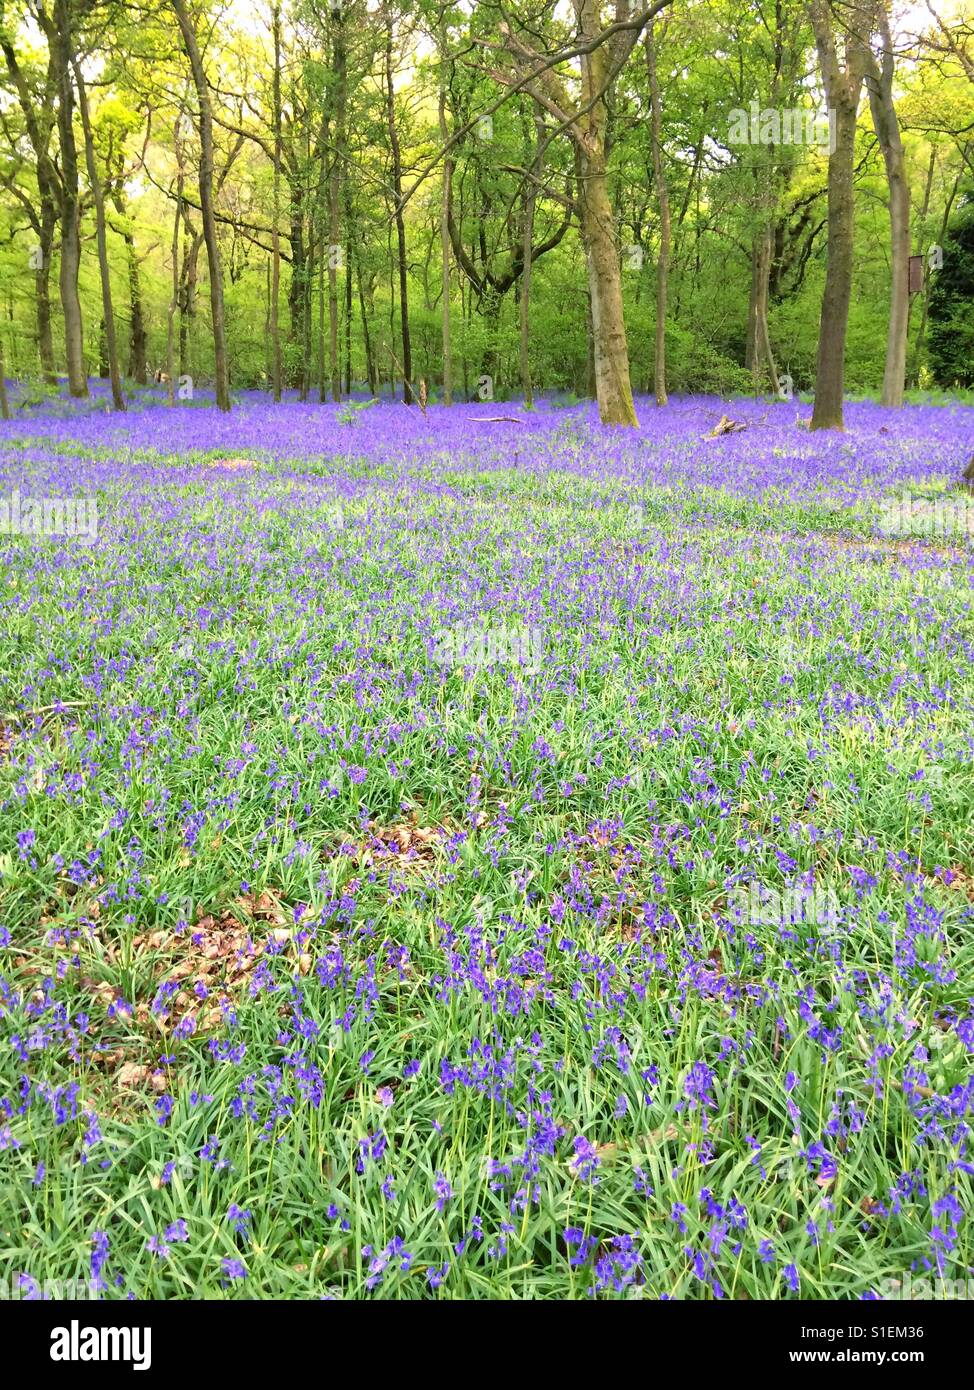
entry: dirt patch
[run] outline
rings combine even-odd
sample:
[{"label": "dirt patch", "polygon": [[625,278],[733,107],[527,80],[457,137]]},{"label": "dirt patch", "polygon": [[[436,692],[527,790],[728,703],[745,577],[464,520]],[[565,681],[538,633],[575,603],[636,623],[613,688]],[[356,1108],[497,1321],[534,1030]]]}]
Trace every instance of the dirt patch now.
[{"label": "dirt patch", "polygon": [[259,466],[256,460],[236,456],[227,458],[211,459],[207,461],[208,466],[232,471],[253,469]]},{"label": "dirt patch", "polygon": [[[880,553],[884,555],[909,556],[921,555],[950,560],[974,560],[974,552],[963,546],[930,545],[928,538],[923,536],[901,537],[860,537],[829,532],[813,532],[808,537],[830,549],[845,553],[851,550],[873,554]],[[784,540],[785,536],[775,536],[776,540]]]}]

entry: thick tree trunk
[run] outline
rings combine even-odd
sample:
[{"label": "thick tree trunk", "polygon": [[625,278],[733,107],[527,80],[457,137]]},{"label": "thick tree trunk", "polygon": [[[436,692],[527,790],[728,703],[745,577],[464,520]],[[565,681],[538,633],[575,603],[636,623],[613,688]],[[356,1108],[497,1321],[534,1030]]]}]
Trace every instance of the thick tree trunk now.
[{"label": "thick tree trunk", "polygon": [[628,348],[623,313],[620,265],[607,182],[603,150],[594,148],[579,158],[579,204],[582,240],[585,252],[591,303],[595,387],[601,422],[637,426],[630,378]]},{"label": "thick tree trunk", "polygon": [[844,367],[845,345],[852,286],[854,219],[854,154],[857,112],[865,68],[864,41],[853,26],[861,16],[851,7],[843,7],[842,14],[846,24],[844,66],[839,64],[828,0],[812,0],[810,8],[827,100],[834,125],[835,137],[828,164],[828,233],[826,278],[821,311],[812,429],[843,428]]},{"label": "thick tree trunk", "polygon": [[73,68],[82,123],[87,174],[94,204],[96,220],[96,236],[102,299],[102,325],[113,403],[116,410],[124,411],[126,407],[119,366],[114,314],[111,290],[111,275],[107,247],[107,231],[103,189],[97,168],[92,130],[86,92],[79,64],[74,60]]},{"label": "thick tree trunk", "polygon": [[[606,137],[607,111],[604,95],[609,79],[609,52],[605,43],[581,58],[581,110],[591,107],[578,121],[579,134],[576,138],[576,166],[581,234],[586,260],[591,298],[594,363],[600,418],[603,423],[638,426],[633,400],[622,299],[621,270],[608,187],[606,164]],[[592,40],[601,32],[601,8],[596,0],[573,0],[581,38]]]},{"label": "thick tree trunk", "polygon": [[214,154],[212,119],[208,86],[194,26],[185,0],[171,0],[189,60],[198,102],[200,146],[199,188],[204,240],[208,260],[214,356],[215,395],[218,408],[228,411],[230,406],[222,269],[215,214],[213,186]]},{"label": "thick tree trunk", "polygon": [[893,96],[894,58],[888,16],[881,0],[877,7],[877,25],[882,43],[882,55],[879,64],[870,51],[867,83],[873,123],[883,156],[887,176],[891,238],[891,279],[890,308],[882,398],[883,405],[895,407],[903,404],[909,319],[910,194],[905,169],[904,153]]},{"label": "thick tree trunk", "polygon": [[58,82],[58,123],[61,176],[61,247],[59,281],[65,336],[65,351],[69,391],[76,399],[88,396],[83,343],[83,323],[78,284],[80,267],[80,203],[77,153],[73,123],[74,100],[71,69],[74,56],[73,18],[71,0],[55,0],[53,11],[53,26],[47,38],[55,47]]}]

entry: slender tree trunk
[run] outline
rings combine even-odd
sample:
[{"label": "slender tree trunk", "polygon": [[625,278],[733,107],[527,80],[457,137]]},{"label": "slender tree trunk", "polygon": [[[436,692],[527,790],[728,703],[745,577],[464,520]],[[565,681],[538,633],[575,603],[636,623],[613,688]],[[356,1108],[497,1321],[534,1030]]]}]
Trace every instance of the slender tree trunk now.
[{"label": "slender tree trunk", "polygon": [[353,299],[352,268],[350,258],[350,246],[352,231],[350,203],[347,194],[347,177],[346,179],[345,218],[348,245],[346,249],[345,266],[345,304],[344,315],[345,337],[345,394],[351,396],[352,386],[352,335]]},{"label": "slender tree trunk", "polygon": [[204,240],[208,259],[214,356],[215,393],[218,408],[229,412],[230,404],[222,268],[215,213],[213,188],[214,156],[212,117],[208,86],[194,25],[185,0],[171,0],[190,64],[198,101],[200,146],[199,188]]},{"label": "slender tree trunk", "polygon": [[363,285],[360,259],[356,256],[356,274],[361,322],[368,380],[371,395],[375,397],[378,393],[378,381],[369,326],[369,319]]},{"label": "slender tree trunk", "polygon": [[71,0],[55,0],[53,8],[53,26],[48,36],[57,56],[58,96],[58,122],[61,174],[61,248],[59,282],[65,335],[65,350],[69,391],[76,398],[88,397],[88,388],[84,361],[83,324],[78,284],[81,252],[80,235],[80,202],[77,152],[73,124],[74,101],[72,79],[72,61],[74,57],[73,13]]},{"label": "slender tree trunk", "polygon": [[281,152],[282,141],[281,120],[281,28],[280,5],[275,3],[272,13],[274,60],[273,87],[274,154],[273,165],[272,252],[270,303],[270,328],[272,352],[272,377],[273,401],[280,402],[282,395],[282,365],[279,304],[280,292],[280,234],[279,230],[280,208]]},{"label": "slender tree trunk", "polygon": [[130,312],[129,357],[129,374],[138,385],[147,385],[147,333],[141,291],[139,267],[134,238],[131,233],[126,233],[124,239],[126,250]]},{"label": "slender tree trunk", "polygon": [[665,342],[671,229],[669,198],[663,155],[661,126],[662,120],[658,80],[654,28],[652,21],[646,30],[645,43],[651,102],[651,137],[653,166],[660,220],[660,244],[657,264],[654,384],[656,404],[661,407],[667,405]]},{"label": "slender tree trunk", "polygon": [[867,49],[869,69],[866,79],[873,122],[884,160],[888,185],[891,240],[891,279],[890,308],[882,398],[882,405],[894,407],[902,405],[904,396],[909,315],[910,196],[906,175],[903,146],[893,97],[894,57],[889,22],[884,0],[876,0],[876,23],[882,43],[881,61],[877,61],[871,51]]},{"label": "slender tree trunk", "polygon": [[[175,403],[175,318],[180,298],[180,217],[183,200],[184,184],[182,168],[180,159],[178,172],[172,237],[171,241],[172,273],[171,294],[167,317],[167,351],[168,403],[172,407]],[[177,143],[179,138],[177,129],[176,137]]]},{"label": "slender tree trunk", "polygon": [[393,75],[393,24],[391,10],[387,18],[386,63],[387,117],[392,163],[392,180],[395,203],[394,217],[397,240],[402,353],[403,401],[407,404],[413,403],[411,348],[408,305],[408,265],[405,227],[401,203],[402,193],[402,169],[401,152],[395,115]]},{"label": "slender tree trunk", "polygon": [[57,215],[53,202],[42,194],[40,223],[41,227],[38,248],[40,259],[35,271],[36,314],[39,358],[42,375],[47,384],[52,385],[57,382],[53,343],[50,291],[50,269]]},{"label": "slender tree trunk", "polygon": [[828,234],[826,278],[821,311],[812,429],[843,428],[844,366],[846,337],[852,285],[854,221],[854,154],[857,112],[865,68],[862,37],[854,28],[859,16],[851,6],[842,6],[842,17],[846,27],[844,63],[839,63],[828,0],[811,0],[810,10],[827,98],[836,134],[828,165]]},{"label": "slender tree trunk", "polygon": [[540,176],[543,144],[540,138],[537,151],[531,165],[529,182],[525,193],[522,249],[523,267],[520,291],[519,320],[519,376],[524,405],[530,407],[533,403],[533,392],[530,365],[530,305],[532,270],[532,251],[537,191],[536,179]]},{"label": "slender tree trunk", "polygon": [[7,391],[5,368],[4,346],[2,334],[0,334],[0,419],[9,420],[11,416]]},{"label": "slender tree trunk", "polygon": [[147,334],[141,290],[138,260],[133,232],[127,224],[127,211],[124,197],[120,187],[116,185],[112,192],[112,200],[117,216],[123,220],[123,225],[119,230],[125,246],[130,318],[128,373],[138,385],[147,385]]},{"label": "slender tree trunk", "polygon": [[94,204],[96,221],[96,236],[102,296],[102,322],[113,402],[115,410],[124,411],[126,407],[119,366],[114,314],[111,291],[111,275],[107,247],[107,232],[103,189],[97,167],[92,130],[86,92],[79,64],[73,60],[73,68],[82,123],[87,174]]},{"label": "slender tree trunk", "polygon": [[343,12],[340,8],[330,16],[334,32],[333,43],[333,57],[335,128],[335,146],[330,167],[328,187],[330,245],[328,259],[329,306],[329,352],[332,399],[339,402],[342,394],[339,348],[339,306],[337,278],[340,258],[346,276],[350,273],[347,262],[348,246],[343,243],[340,213],[341,181],[343,176],[342,154],[344,149],[347,70],[347,52],[345,40]]},{"label": "slender tree trunk", "polygon": [[[448,152],[444,159],[440,214],[441,296],[442,385],[444,406],[452,405],[452,366],[450,241],[449,223],[452,192],[453,160]],[[441,28],[440,41],[440,66],[438,100],[438,115],[441,144],[446,145],[448,138],[448,127],[446,115],[447,97],[446,64],[446,41],[445,30]]]},{"label": "slender tree trunk", "polygon": [[772,226],[770,221],[764,223],[755,234],[752,245],[752,277],[749,304],[749,320],[746,364],[751,370],[755,393],[759,393],[761,386],[762,364],[767,365],[772,393],[777,396],[780,388],[776,364],[770,342],[768,319],[769,290],[772,253]]}]

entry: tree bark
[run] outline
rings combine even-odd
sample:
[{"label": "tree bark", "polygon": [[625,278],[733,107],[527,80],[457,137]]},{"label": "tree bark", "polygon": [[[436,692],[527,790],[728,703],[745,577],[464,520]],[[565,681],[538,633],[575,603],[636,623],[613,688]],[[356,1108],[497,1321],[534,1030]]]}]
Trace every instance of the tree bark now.
[{"label": "tree bark", "polygon": [[658,81],[654,27],[652,21],[646,30],[645,44],[651,103],[651,137],[653,166],[660,220],[660,244],[657,265],[655,343],[654,364],[654,385],[656,404],[661,407],[667,405],[665,342],[671,227],[668,189],[662,151],[661,106]]},{"label": "tree bark", "polygon": [[393,79],[393,22],[391,11],[387,15],[385,60],[386,76],[387,119],[392,163],[392,183],[395,202],[394,218],[397,238],[402,355],[403,399],[405,404],[413,403],[411,348],[408,306],[408,268],[406,239],[402,203],[402,172],[401,151],[396,122]]},{"label": "tree bark", "polygon": [[[453,160],[448,151],[444,160],[440,215],[442,378],[443,405],[452,405],[452,348],[450,300],[451,287],[450,246],[450,209],[452,193]],[[446,111],[447,86],[445,73],[446,57],[446,43],[445,30],[440,31],[440,67],[438,101],[438,115],[441,144],[446,145],[448,138]]]},{"label": "tree bark", "polygon": [[102,302],[102,324],[113,403],[116,410],[125,411],[126,407],[119,366],[114,313],[111,290],[111,274],[107,248],[107,231],[103,189],[96,162],[93,133],[85,88],[80,66],[77,61],[72,61],[82,125],[87,173],[95,209],[97,249],[100,275]]},{"label": "tree bark", "polygon": [[80,267],[80,199],[77,152],[73,124],[74,101],[71,70],[74,53],[73,11],[71,0],[54,0],[53,23],[48,26],[47,38],[56,55],[58,90],[58,124],[61,177],[61,247],[59,281],[65,336],[65,350],[69,392],[73,397],[83,398],[89,395],[84,359],[83,324],[78,284]]},{"label": "tree bark", "polygon": [[9,420],[11,416],[6,385],[4,347],[2,335],[0,335],[0,419]]},{"label": "tree bark", "polygon": [[[347,246],[342,247],[342,234],[340,214],[340,201],[342,170],[342,154],[344,142],[347,71],[347,53],[345,41],[343,12],[339,10],[330,17],[334,27],[333,54],[335,133],[334,149],[329,172],[328,187],[330,245],[328,249],[329,357],[332,399],[337,402],[342,398],[339,348],[339,308],[337,276],[339,251],[344,250],[343,262],[347,262]],[[350,273],[345,263],[345,274]]]},{"label": "tree bark", "polygon": [[273,92],[274,154],[273,160],[272,259],[270,302],[270,329],[272,349],[272,379],[273,401],[280,402],[282,395],[282,365],[279,304],[280,290],[280,235],[279,230],[281,162],[281,20],[279,3],[275,3],[272,12],[273,46],[274,50]]},{"label": "tree bark", "polygon": [[38,245],[40,262],[35,271],[35,295],[39,361],[43,378],[47,384],[52,385],[57,381],[53,343],[50,292],[50,271],[57,215],[54,203],[42,194],[40,216],[40,233]]},{"label": "tree bark", "polygon": [[766,221],[755,234],[752,245],[752,276],[749,303],[748,336],[746,363],[751,372],[756,395],[761,389],[762,362],[767,366],[772,393],[777,396],[780,388],[776,364],[771,346],[768,322],[769,289],[772,252],[772,224]]},{"label": "tree bark", "polygon": [[533,391],[530,366],[530,303],[533,259],[532,251],[537,190],[542,168],[544,147],[541,124],[539,120],[538,142],[529,170],[529,178],[524,200],[524,219],[522,243],[522,255],[523,267],[520,291],[519,318],[519,375],[522,395],[525,406],[533,405]]},{"label": "tree bark", "polygon": [[200,146],[199,188],[204,240],[208,260],[214,356],[215,395],[218,408],[229,412],[230,406],[222,269],[215,214],[213,188],[214,154],[212,114],[206,77],[194,25],[185,0],[172,0],[173,5],[190,65],[198,103]]},{"label": "tree bark", "polygon": [[180,218],[183,201],[184,179],[179,143],[178,122],[174,137],[177,143],[178,174],[172,237],[171,241],[172,273],[171,295],[167,316],[167,352],[168,404],[172,407],[175,403],[175,316],[180,300],[180,263],[179,258],[180,236]]},{"label": "tree bark", "polygon": [[842,18],[845,26],[844,61],[839,61],[828,0],[810,0],[810,13],[830,112],[834,112],[835,147],[830,153],[828,168],[828,237],[826,278],[822,304],[817,359],[815,398],[811,429],[844,428],[843,414],[845,345],[852,286],[854,221],[854,153],[857,113],[865,69],[864,40],[857,26],[862,17],[853,5],[842,5]]},{"label": "tree bark", "polygon": [[50,271],[60,200],[60,177],[50,154],[51,135],[56,118],[54,110],[57,83],[55,54],[49,49],[48,67],[39,101],[32,91],[20,66],[11,41],[4,32],[0,32],[0,48],[16,92],[35,159],[38,191],[39,213],[32,221],[38,240],[39,261],[35,266],[35,304],[39,362],[44,381],[51,386],[57,382],[52,335],[50,293]]},{"label": "tree bark", "polygon": [[885,8],[885,0],[876,0],[876,25],[882,44],[881,61],[877,61],[871,50],[867,49],[868,72],[866,80],[873,123],[883,156],[888,184],[891,243],[891,278],[890,307],[882,397],[882,405],[894,407],[902,405],[904,396],[909,315],[910,193],[906,176],[903,146],[893,96],[895,63],[888,15]]},{"label": "tree bark", "polygon": [[[623,312],[620,262],[608,185],[606,161],[606,133],[608,114],[604,93],[608,85],[610,54],[605,43],[581,57],[581,110],[592,108],[578,118],[579,134],[575,144],[580,224],[590,286],[596,391],[602,423],[638,426],[631,385],[628,348]],[[572,0],[582,41],[594,39],[602,31],[599,0]]]}]

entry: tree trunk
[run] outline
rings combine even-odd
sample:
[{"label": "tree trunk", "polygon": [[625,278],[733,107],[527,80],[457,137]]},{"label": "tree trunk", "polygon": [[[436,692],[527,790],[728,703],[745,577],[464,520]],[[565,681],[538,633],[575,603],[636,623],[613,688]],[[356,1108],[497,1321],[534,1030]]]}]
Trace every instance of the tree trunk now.
[{"label": "tree trunk", "polygon": [[221,259],[215,214],[213,188],[214,154],[212,119],[208,86],[194,26],[185,0],[172,0],[174,9],[190,64],[198,101],[200,146],[199,188],[204,240],[208,259],[214,356],[215,396],[218,408],[229,412],[230,404]]},{"label": "tree trunk", "polygon": [[[179,160],[173,229],[171,242],[172,270],[171,296],[167,316],[167,352],[168,404],[172,407],[175,403],[175,346],[174,321],[180,299],[180,267],[179,258],[180,236],[180,217],[183,201],[184,179],[180,156]],[[175,137],[178,156],[178,121]]]},{"label": "tree trunk", "polygon": [[909,319],[910,193],[906,176],[903,146],[893,97],[894,59],[889,20],[883,1],[879,0],[876,9],[877,25],[882,43],[881,62],[868,52],[869,70],[867,84],[873,123],[883,156],[888,183],[891,242],[891,281],[890,306],[882,398],[883,406],[902,406],[905,386],[907,343]]},{"label": "tree trunk", "polygon": [[369,318],[363,284],[361,265],[360,259],[356,255],[356,275],[361,323],[366,364],[366,369],[370,392],[373,397],[378,394],[379,384],[369,325]]},{"label": "tree trunk", "polygon": [[406,240],[402,203],[402,173],[401,152],[395,116],[393,76],[393,23],[390,11],[387,21],[386,61],[387,117],[392,163],[392,179],[395,202],[394,217],[397,237],[399,290],[402,350],[403,400],[407,405],[413,403],[411,349],[408,306],[408,266]]},{"label": "tree trunk", "polygon": [[80,240],[80,204],[77,153],[73,124],[73,92],[71,68],[74,56],[73,18],[71,0],[54,0],[53,25],[47,40],[54,45],[57,58],[58,98],[58,123],[61,175],[61,248],[59,282],[65,334],[65,350],[69,392],[74,398],[88,397],[83,342],[83,324],[78,285],[81,249]]},{"label": "tree trunk", "polygon": [[57,214],[53,202],[42,195],[40,224],[41,230],[38,246],[40,261],[35,271],[36,314],[39,358],[42,375],[47,384],[52,385],[57,382],[53,343],[50,294],[50,270]]},{"label": "tree trunk", "polygon": [[829,109],[834,113],[835,147],[830,153],[828,168],[828,228],[827,267],[820,322],[812,429],[843,428],[844,367],[845,345],[852,285],[854,220],[854,153],[857,113],[865,67],[862,38],[853,27],[859,16],[851,7],[843,7],[843,18],[846,25],[844,65],[839,64],[828,0],[812,0],[810,10]]},{"label": "tree trunk", "polygon": [[776,365],[771,347],[768,323],[769,288],[772,253],[772,227],[770,222],[763,225],[755,235],[752,245],[752,277],[749,303],[748,336],[746,363],[752,374],[755,394],[760,393],[763,364],[767,366],[772,393],[777,397],[780,388]]},{"label": "tree trunk", "polygon": [[347,53],[345,41],[343,12],[339,9],[332,12],[331,21],[334,27],[333,56],[335,127],[335,145],[329,173],[328,188],[330,245],[328,251],[329,319],[329,355],[332,399],[337,402],[342,399],[339,345],[339,306],[337,278],[340,258],[346,275],[350,274],[347,262],[348,247],[342,243],[340,204],[342,169],[342,154],[344,146],[347,69]]},{"label": "tree trunk", "polygon": [[[129,298],[130,320],[128,373],[136,383],[143,386],[147,384],[147,336],[139,273],[139,268],[134,236],[128,224],[120,229],[126,250],[126,262]],[[124,197],[120,187],[116,185],[112,192],[112,200],[118,217],[127,221],[127,212]]]},{"label": "tree trunk", "polygon": [[[450,240],[449,226],[452,191],[453,160],[448,152],[444,159],[440,215],[442,375],[443,405],[452,405],[452,369]],[[441,30],[440,41],[441,46],[438,103],[439,130],[441,143],[445,146],[448,139],[448,129],[446,117],[446,101],[447,87],[445,74],[446,52],[445,32]]]},{"label": "tree trunk", "polygon": [[540,173],[543,144],[539,139],[538,149],[530,169],[530,176],[524,200],[523,251],[523,269],[520,289],[519,356],[519,376],[524,405],[530,407],[533,403],[533,393],[530,366],[530,302],[532,271],[532,249],[537,187],[536,179]]},{"label": "tree trunk", "polygon": [[652,21],[646,30],[645,43],[651,102],[651,137],[653,166],[660,220],[660,245],[657,265],[654,382],[655,397],[658,407],[667,405],[665,342],[671,228],[668,189],[663,159],[661,127],[661,108],[653,26]]},{"label": "tree trunk", "polygon": [[272,349],[272,363],[273,401],[280,402],[282,395],[282,365],[279,304],[280,290],[280,235],[279,230],[281,162],[281,28],[280,5],[275,3],[272,12],[274,59],[273,92],[274,154],[273,162],[272,259],[270,303],[270,329]]},{"label": "tree trunk", "polygon": [[350,256],[350,245],[353,232],[350,200],[348,196],[348,180],[346,176],[345,185],[345,199],[344,203],[346,234],[345,283],[345,394],[351,396],[352,386],[352,341],[353,295],[352,270]]},{"label": "tree trunk", "polygon": [[11,416],[6,385],[4,347],[2,335],[0,335],[0,419],[9,420]]},{"label": "tree trunk", "polygon": [[79,63],[73,59],[73,68],[82,123],[87,173],[95,209],[96,223],[96,236],[102,296],[102,324],[113,403],[116,410],[124,411],[126,407],[119,367],[114,314],[111,291],[111,275],[107,247],[107,232],[103,189],[97,168],[92,130],[86,92]]},{"label": "tree trunk", "polygon": [[[606,128],[608,115],[604,94],[609,78],[609,49],[603,44],[581,58],[581,110],[592,108],[578,118],[579,133],[575,142],[580,223],[591,297],[593,343],[596,389],[602,423],[638,426],[631,386],[628,349],[623,312],[620,263],[608,186],[606,163]],[[582,40],[593,40],[602,31],[599,0],[573,0]]]}]

